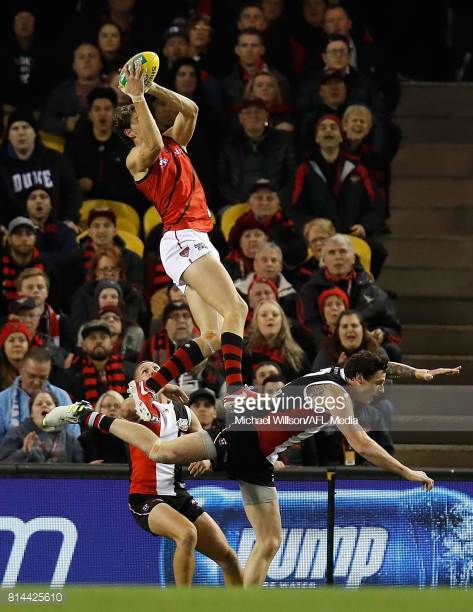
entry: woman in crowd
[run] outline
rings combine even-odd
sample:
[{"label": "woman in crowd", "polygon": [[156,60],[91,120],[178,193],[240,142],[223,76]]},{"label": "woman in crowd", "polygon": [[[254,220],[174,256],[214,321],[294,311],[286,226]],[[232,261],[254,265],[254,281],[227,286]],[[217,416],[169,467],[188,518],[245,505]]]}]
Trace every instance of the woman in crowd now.
[{"label": "woman in crowd", "polygon": [[265,104],[269,114],[270,124],[273,128],[289,132],[293,132],[295,128],[295,123],[290,107],[284,103],[280,88],[277,79],[271,72],[265,71],[259,71],[250,77],[246,85],[244,93],[244,98],[260,98]]},{"label": "woman in crowd", "polygon": [[301,347],[293,338],[288,320],[280,305],[275,300],[264,300],[259,303],[254,312],[253,320],[249,328],[249,332],[246,342],[243,364],[245,382],[252,385],[254,366],[263,361],[271,360],[280,365],[284,377],[289,381],[310,371],[310,364]]},{"label": "woman in crowd", "polygon": [[320,348],[312,367],[313,371],[337,365],[343,365],[353,354],[361,350],[366,350],[380,353],[387,359],[387,354],[368,330],[360,316],[355,310],[349,310],[345,309],[339,317],[333,333],[327,340],[326,346]]},{"label": "woman in crowd", "polygon": [[340,287],[334,287],[322,291],[319,297],[318,302],[319,311],[323,321],[323,328],[326,336],[330,337],[335,333],[340,315],[349,308],[349,297]]},{"label": "woman in crowd", "polygon": [[228,241],[230,251],[224,261],[225,266],[233,280],[246,277],[249,273],[254,271],[253,266],[255,254],[270,238],[268,230],[264,224],[255,220],[243,219],[241,216],[235,223],[231,229]]},{"label": "woman in crowd", "polygon": [[78,440],[71,435],[65,428],[60,428],[50,431],[44,429],[42,424],[45,416],[57,405],[57,401],[53,394],[48,391],[41,391],[32,399],[30,408],[31,416],[27,418],[18,425],[7,432],[0,446],[0,461],[11,463],[80,463],[84,461],[82,448]]},{"label": "woman in crowd", "polygon": [[91,261],[91,266],[86,275],[86,281],[74,294],[71,301],[71,307],[70,318],[73,328],[77,331],[81,325],[87,321],[95,318],[97,314],[97,308],[96,291],[101,281],[112,281],[118,284],[122,291],[126,316],[132,320],[138,321],[142,328],[147,328],[149,318],[140,292],[127,282],[124,268],[119,247],[114,246],[110,248],[101,248],[96,250]]},{"label": "woman in crowd", "polygon": [[103,65],[103,71],[106,76],[121,68],[128,55],[124,43],[122,30],[117,24],[111,21],[107,21],[100,26],[97,37],[97,45],[100,52]]},{"label": "woman in crowd", "polygon": [[99,318],[105,321],[110,330],[112,340],[114,344],[113,349],[113,353],[119,353],[123,355],[124,360],[132,362],[136,361],[144,341],[144,332],[139,326],[132,322],[125,319],[123,311],[119,306],[107,305],[100,309],[99,314]]},{"label": "woman in crowd", "polygon": [[29,329],[22,321],[9,321],[0,328],[0,391],[10,386],[19,374],[19,368],[26,352],[29,348],[32,337]]}]

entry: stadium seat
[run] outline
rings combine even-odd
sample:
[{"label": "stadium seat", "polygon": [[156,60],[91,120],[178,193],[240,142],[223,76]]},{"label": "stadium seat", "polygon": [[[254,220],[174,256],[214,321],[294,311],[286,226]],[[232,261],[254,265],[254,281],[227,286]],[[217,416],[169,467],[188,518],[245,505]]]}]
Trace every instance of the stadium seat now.
[{"label": "stadium seat", "polygon": [[228,239],[231,229],[239,217],[250,209],[250,206],[246,203],[238,203],[240,204],[235,204],[226,208],[223,213],[221,217],[221,229],[223,233],[226,240]]},{"label": "stadium seat", "polygon": [[132,225],[133,229],[132,233],[139,234],[140,230],[140,217],[133,207],[126,203],[112,200],[102,199],[93,199],[84,201],[80,211],[80,225],[85,229],[87,222],[87,218],[89,213],[92,208],[108,208],[114,211],[117,217],[117,223],[119,218],[127,219]]},{"label": "stadium seat", "polygon": [[[126,247],[141,257],[143,256],[144,250],[144,245],[140,238],[134,234],[125,230],[119,229],[117,233],[124,242]],[[88,236],[89,234],[88,230],[85,230],[77,236],[77,242],[79,242],[84,238]]]},{"label": "stadium seat", "polygon": [[143,218],[143,229],[145,240],[151,231],[156,225],[160,224],[162,220],[159,214],[154,206],[151,206],[146,212]]},{"label": "stadium seat", "polygon": [[46,147],[57,151],[63,154],[65,146],[65,140],[62,136],[41,130],[40,129],[39,133],[42,144]]},{"label": "stadium seat", "polygon": [[141,257],[143,256],[144,250],[144,245],[141,239],[136,235],[126,231],[119,230],[118,234],[124,241],[127,248],[135,253]]},{"label": "stadium seat", "polygon": [[368,244],[364,240],[360,238],[355,236],[349,235],[349,237],[356,254],[357,254],[364,269],[369,273],[371,273],[371,250]]}]

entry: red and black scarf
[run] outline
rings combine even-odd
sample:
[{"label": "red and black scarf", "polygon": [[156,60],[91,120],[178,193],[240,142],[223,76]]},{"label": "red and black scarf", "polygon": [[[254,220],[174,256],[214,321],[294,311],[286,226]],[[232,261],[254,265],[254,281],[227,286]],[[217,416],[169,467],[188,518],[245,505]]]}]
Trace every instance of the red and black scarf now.
[{"label": "red and black scarf", "polygon": [[176,347],[169,337],[165,329],[163,329],[156,333],[147,341],[145,343],[139,355],[139,361],[149,360],[162,365],[175,352]]},{"label": "red and black scarf", "polygon": [[124,366],[122,354],[113,353],[109,358],[105,367],[106,381],[105,385],[93,362],[88,357],[83,357],[78,360],[81,368],[82,380],[84,391],[84,398],[94,406],[101,394],[107,391],[113,390],[123,395],[125,394],[127,389],[125,376],[123,370]]},{"label": "red and black scarf", "polygon": [[83,267],[84,271],[88,271],[91,267],[91,263],[95,253],[95,248],[93,242],[91,238],[86,238],[82,244],[83,254],[82,253],[83,261]]},{"label": "red and black scarf", "polygon": [[2,292],[4,297],[7,302],[10,302],[18,298],[18,294],[15,285],[15,280],[22,270],[33,267],[44,270],[44,265],[41,260],[39,249],[34,248],[30,262],[25,265],[21,265],[15,262],[9,253],[4,253],[1,260],[2,266]]},{"label": "red and black scarf", "polygon": [[325,278],[329,281],[335,286],[342,288],[349,297],[350,295],[354,280],[356,280],[357,276],[356,270],[352,269],[348,274],[341,278],[330,274],[327,269],[324,269],[324,274]]}]

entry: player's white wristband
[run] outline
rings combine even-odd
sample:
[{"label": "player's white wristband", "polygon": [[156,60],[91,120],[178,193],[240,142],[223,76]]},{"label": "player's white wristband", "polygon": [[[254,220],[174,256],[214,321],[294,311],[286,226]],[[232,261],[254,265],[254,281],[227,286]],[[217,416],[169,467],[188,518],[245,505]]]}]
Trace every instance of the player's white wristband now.
[{"label": "player's white wristband", "polygon": [[134,95],[129,95],[133,103],[139,102],[143,102],[145,101],[145,97],[144,94]]}]

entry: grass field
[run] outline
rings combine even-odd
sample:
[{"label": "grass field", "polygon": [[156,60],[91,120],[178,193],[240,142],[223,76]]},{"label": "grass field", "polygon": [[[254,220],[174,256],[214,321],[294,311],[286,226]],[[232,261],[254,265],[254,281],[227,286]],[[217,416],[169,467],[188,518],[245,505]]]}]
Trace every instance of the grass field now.
[{"label": "grass field", "polygon": [[[363,588],[355,591],[323,588],[313,589],[262,589],[246,590],[197,588],[186,590],[132,587],[97,587],[82,586],[65,588],[62,592],[65,600],[62,604],[29,604],[30,609],[46,610],[88,612],[141,612],[148,610],[155,612],[322,612],[364,612],[374,610],[381,612],[434,612],[447,609],[452,612],[473,611],[473,590],[433,589],[426,590],[404,589]],[[3,590],[0,607],[10,609],[28,604],[11,604],[6,608],[6,595],[11,591]],[[33,587],[12,590],[16,592],[26,592]],[[51,591],[43,587],[43,591]]]}]

